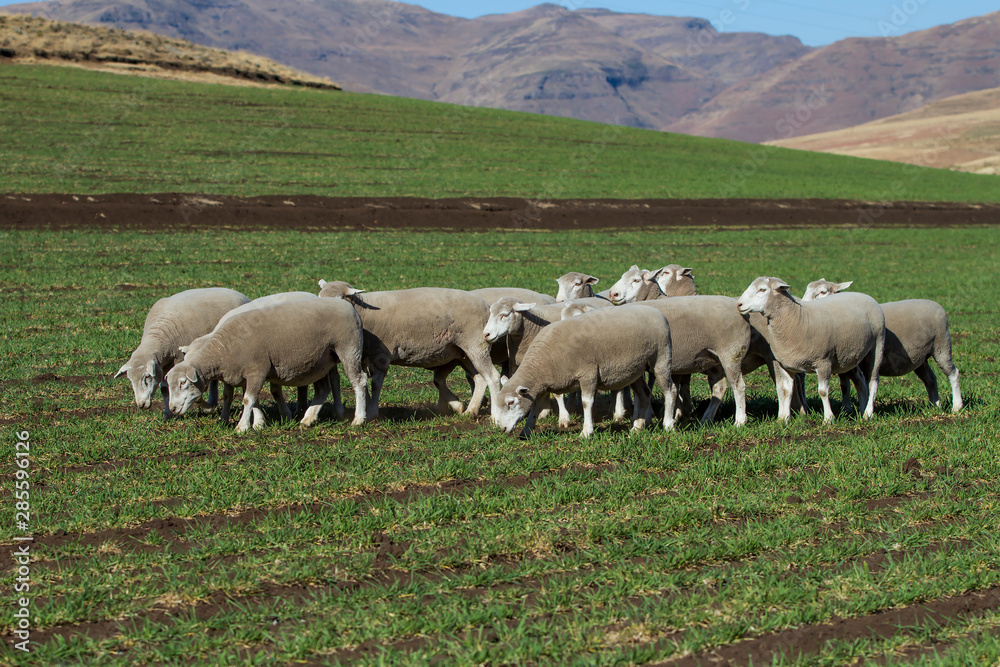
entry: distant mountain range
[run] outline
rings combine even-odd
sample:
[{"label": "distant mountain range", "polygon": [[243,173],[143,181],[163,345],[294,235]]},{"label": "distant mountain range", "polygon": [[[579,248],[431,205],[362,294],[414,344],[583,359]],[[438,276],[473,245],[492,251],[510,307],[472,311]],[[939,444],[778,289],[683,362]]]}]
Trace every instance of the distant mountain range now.
[{"label": "distant mountain range", "polygon": [[1000,12],[898,37],[845,40],[814,50],[793,37],[716,31],[706,19],[623,14],[597,9],[570,10],[549,3],[523,11],[468,20],[435,13],[414,5],[374,0],[54,0],[3,7],[3,11],[127,29],[142,29],[212,47],[245,50],[338,82],[346,89],[526,111],[655,129],[760,142],[833,130],[912,110],[933,100],[1000,85]]}]

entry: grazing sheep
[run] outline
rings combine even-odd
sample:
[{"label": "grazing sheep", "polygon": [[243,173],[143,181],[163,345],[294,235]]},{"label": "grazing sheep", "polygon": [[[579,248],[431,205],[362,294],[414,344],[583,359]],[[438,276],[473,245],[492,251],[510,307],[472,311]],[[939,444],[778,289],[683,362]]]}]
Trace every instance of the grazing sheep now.
[{"label": "grazing sheep", "polygon": [[[489,343],[482,336],[482,328],[489,317],[489,307],[482,298],[461,290],[426,287],[402,290],[365,293],[341,281],[330,282],[320,280],[321,296],[348,300],[359,313],[364,330],[364,358],[370,374],[372,387],[369,418],[377,417],[379,394],[390,364],[437,369],[456,359],[468,374],[480,376],[466,411],[470,415],[477,415],[487,386],[490,391],[491,415],[496,415],[496,395],[500,392],[499,375],[491,360]],[[445,407],[461,408],[461,404],[444,382],[446,375],[436,371],[434,377],[439,393],[438,411],[443,411]]]},{"label": "grazing sheep", "polygon": [[832,373],[844,373],[860,366],[867,386],[859,388],[861,403],[868,403],[863,415],[867,419],[873,415],[885,338],[885,318],[877,303],[869,296],[857,293],[840,294],[818,302],[801,302],[790,293],[788,284],[778,278],[758,277],[744,292],[736,305],[740,313],[759,312],[767,319],[767,337],[778,365],[775,369],[778,385],[779,419],[788,420],[793,383],[790,373],[815,371],[818,377],[819,393],[824,405],[824,421],[829,423],[834,418],[829,399],[829,381]]},{"label": "grazing sheep", "polygon": [[[880,304],[885,317],[885,345],[882,362],[879,368],[880,376],[902,376],[914,371],[924,384],[931,403],[941,408],[936,376],[929,365],[929,358],[933,358],[948,378],[952,389],[952,412],[958,412],[963,406],[959,382],[959,372],[953,363],[950,332],[946,312],[936,301],[921,299],[911,299]],[[802,300],[809,301],[820,299],[845,290],[853,282],[835,283],[821,279],[809,283]],[[841,389],[849,402],[850,387],[846,377],[841,375]]]},{"label": "grazing sheep", "polygon": [[[222,317],[231,310],[249,302],[249,298],[234,290],[223,288],[204,288],[187,290],[159,300],[153,305],[146,317],[141,341],[138,347],[114,377],[127,375],[132,385],[137,406],[141,408],[150,407],[155,388],[159,385],[163,398],[165,418],[170,418],[168,386],[164,381],[165,376],[172,367],[183,358],[180,347],[211,331]],[[217,396],[217,383],[212,383],[210,390],[210,404],[215,404]]]},{"label": "grazing sheep", "polygon": [[732,385],[736,407],[735,423],[742,426],[746,421],[745,385],[742,366],[751,344],[751,328],[746,319],[736,312],[734,298],[723,296],[699,296],[667,297],[656,282],[657,272],[644,271],[633,265],[609,291],[614,304],[640,304],[657,308],[667,317],[673,335],[673,381],[677,383],[680,398],[678,407],[684,412],[690,412],[692,405],[690,397],[690,374],[701,373],[706,375],[712,388],[712,397],[701,421],[705,423],[713,420],[727,388],[727,382]]},{"label": "grazing sheep", "polygon": [[[565,303],[538,306],[534,303],[522,303],[517,299],[508,297],[497,301],[490,306],[488,319],[483,329],[483,334],[488,343],[495,344],[505,338],[510,374],[515,373],[532,342],[543,327],[560,320]],[[570,423],[570,416],[565,404],[564,397],[556,393],[555,398],[559,413],[559,427],[566,428]],[[577,299],[574,303],[588,305],[594,308],[603,308],[612,306],[610,301],[596,297]],[[615,419],[624,419],[624,404],[616,406]]]},{"label": "grazing sheep", "polygon": [[594,432],[593,407],[596,390],[619,390],[630,385],[637,397],[632,430],[641,430],[651,417],[650,395],[644,379],[647,370],[653,370],[666,401],[664,430],[672,429],[676,388],[671,380],[671,335],[666,318],[654,309],[642,306],[630,306],[626,311],[599,309],[585,315],[555,322],[538,333],[524,357],[523,362],[500,392],[498,421],[505,432],[511,433],[521,419],[528,417],[522,435],[530,435],[544,399],[547,394],[581,390],[584,414],[583,437],[588,437]]},{"label": "grazing sheep", "polygon": [[[245,304],[226,313],[220,320],[213,331],[229,319],[246,311],[278,304],[308,299],[318,298],[316,294],[300,291],[271,294],[257,298]],[[343,418],[344,412],[341,395],[339,374],[335,365],[329,378],[334,395],[334,408],[337,418]],[[270,389],[283,418],[291,420],[293,416],[284,398],[284,394],[280,385],[271,383]],[[298,387],[297,398],[297,411],[300,418],[305,410],[308,403],[308,386]],[[195,350],[211,335],[207,334],[189,343],[184,353]]]},{"label": "grazing sheep", "polygon": [[354,390],[356,400],[354,426],[364,423],[366,415],[366,376],[362,368],[363,331],[360,318],[352,307],[338,300],[313,299],[283,303],[247,311],[226,321],[195,349],[188,351],[185,360],[175,365],[167,375],[171,409],[182,415],[202,393],[207,382],[222,380],[225,384],[222,419],[227,420],[235,386],[244,387],[243,413],[237,427],[238,433],[263,426],[264,416],[258,404],[258,395],[265,382],[286,386],[300,386],[316,383],[316,394],[301,423],[306,426],[314,424],[329,391],[325,381],[336,362],[341,362]]}]

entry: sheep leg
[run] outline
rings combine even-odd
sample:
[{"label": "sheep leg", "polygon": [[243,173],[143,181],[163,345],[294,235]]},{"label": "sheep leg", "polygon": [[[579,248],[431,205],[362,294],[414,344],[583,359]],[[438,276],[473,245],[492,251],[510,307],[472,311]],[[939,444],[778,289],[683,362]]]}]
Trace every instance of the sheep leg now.
[{"label": "sheep leg", "polygon": [[571,416],[566,403],[566,394],[555,394],[553,397],[556,403],[558,412],[558,425],[560,429],[568,429],[571,423]]},{"label": "sheep leg", "polygon": [[736,413],[734,422],[736,426],[741,426],[745,425],[747,420],[746,413],[746,390],[745,381],[739,365],[730,366],[725,368],[726,374],[726,378],[733,389],[734,398]]},{"label": "sheep leg", "polygon": [[583,418],[584,422],[582,431],[581,433],[582,437],[588,437],[592,435],[595,429],[594,425],[593,410],[596,392],[596,381],[585,382],[581,382],[581,400],[583,411]]},{"label": "sheep leg", "polygon": [[728,387],[725,373],[721,367],[713,367],[705,372],[707,378],[712,389],[712,397],[701,419],[701,423],[709,423],[713,421]]},{"label": "sheep leg", "polygon": [[[613,418],[616,422],[624,420],[626,414],[625,395],[625,389],[615,392],[615,401],[614,414]],[[633,406],[633,416],[635,413],[635,406]]]},{"label": "sheep leg", "polygon": [[463,405],[456,395],[451,391],[447,384],[447,378],[458,364],[458,362],[452,362],[433,369],[433,382],[438,391],[439,395],[438,403],[435,408],[435,412],[440,415],[453,414],[460,414],[463,409]]},{"label": "sheep leg", "polygon": [[163,401],[164,419],[169,419],[173,416],[169,408],[169,389],[166,381],[162,381],[160,385],[160,390]]},{"label": "sheep leg", "polygon": [[259,393],[263,386],[264,382],[263,378],[254,380],[247,379],[242,400],[243,408],[243,412],[240,420],[237,426],[237,432],[246,432],[252,425],[254,429],[262,428],[264,420],[263,413],[258,406],[258,399]]},{"label": "sheep leg", "polygon": [[216,407],[218,404],[218,380],[214,380],[209,383],[209,396],[207,404],[210,407]]},{"label": "sheep leg", "polygon": [[271,382],[270,389],[273,397],[278,407],[281,419],[291,421],[293,416],[284,398],[282,386]]},{"label": "sheep leg", "polygon": [[630,386],[635,397],[633,408],[633,431],[641,431],[646,427],[652,416],[651,399],[651,393],[644,379],[640,378]]},{"label": "sheep leg", "polygon": [[867,401],[869,392],[867,380],[861,367],[857,367],[849,373],[840,375],[841,388],[842,392],[845,396],[846,408],[842,407],[845,414],[850,414],[853,410],[853,406],[850,399],[850,384],[853,382],[858,395],[859,412]]},{"label": "sheep leg", "polygon": [[778,404],[778,419],[787,422],[790,418],[790,413],[791,395],[794,390],[794,381],[791,374],[780,363],[775,365],[776,381],[776,389]]},{"label": "sheep leg", "polygon": [[[791,405],[791,410],[796,411],[803,415],[807,414],[809,409],[807,399],[805,387],[805,373],[796,373],[793,378],[794,384]],[[776,380],[773,371],[773,365],[772,367],[772,380]]]},{"label": "sheep leg", "polygon": [[656,377],[656,382],[664,396],[664,402],[663,423],[665,431],[674,429],[676,417],[676,407],[678,392],[678,386],[669,372],[670,359],[665,355],[657,360]]},{"label": "sheep leg", "polygon": [[303,418],[300,423],[303,426],[311,426],[316,423],[320,412],[330,392],[329,374],[328,376],[314,383],[314,396],[312,401],[307,409]]},{"label": "sheep leg", "polygon": [[832,371],[829,362],[825,364],[817,364],[818,393],[823,404],[824,414],[824,423],[828,423],[834,421],[834,415],[829,398],[829,387]]},{"label": "sheep leg", "polygon": [[876,341],[875,348],[869,357],[865,357],[863,368],[865,372],[865,376],[868,381],[868,395],[867,406],[862,417],[867,420],[873,416],[874,412],[874,405],[879,383],[880,367],[883,361],[885,334],[884,327]]},{"label": "sheep leg", "polygon": [[963,400],[961,394],[959,383],[959,371],[955,366],[952,359],[952,349],[951,345],[950,332],[946,329],[944,335],[935,337],[935,349],[933,355],[935,361],[948,378],[952,389],[952,397],[953,401],[952,412],[958,412],[963,406]]},{"label": "sheep leg", "polygon": [[297,390],[296,410],[293,418],[299,421],[303,417],[308,406],[309,399],[308,398],[308,385],[298,386]]},{"label": "sheep leg", "polygon": [[224,382],[220,420],[222,424],[228,424],[231,410],[231,406],[234,396],[234,387]]},{"label": "sheep leg", "polygon": [[385,379],[387,371],[380,368],[375,368],[371,374],[371,394],[367,401],[367,415],[366,417],[369,421],[378,417],[379,400],[381,389]]},{"label": "sheep leg", "polygon": [[336,419],[343,419],[345,415],[345,408],[342,400],[341,381],[337,366],[335,364],[329,372],[326,381],[330,384],[330,389],[333,395],[333,408]]},{"label": "sheep leg", "polygon": [[[499,374],[491,359],[489,349],[486,349],[484,353],[478,355],[474,349],[471,355],[466,351],[466,357],[462,361],[463,368],[468,372],[474,372],[484,378],[490,393],[491,417],[496,424],[498,414],[497,397],[500,392]],[[466,412],[467,414],[476,415],[482,401],[481,387],[477,387],[478,401],[474,400],[476,396],[470,399],[469,407]]]}]

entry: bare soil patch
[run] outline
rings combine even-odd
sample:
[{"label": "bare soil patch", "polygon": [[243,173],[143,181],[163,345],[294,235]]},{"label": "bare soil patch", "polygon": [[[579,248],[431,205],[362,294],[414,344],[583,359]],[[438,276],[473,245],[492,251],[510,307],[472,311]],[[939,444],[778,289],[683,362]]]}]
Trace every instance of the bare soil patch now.
[{"label": "bare soil patch", "polygon": [[[531,230],[662,228],[696,226],[770,228],[845,226],[857,225],[862,212],[874,206],[871,202],[817,199],[767,200],[731,199],[663,199],[629,200],[601,199],[540,201],[508,197],[439,199],[376,197],[265,196],[247,197],[166,193],[162,194],[16,194],[0,195],[0,229],[139,229],[153,232],[213,228],[248,230],[271,228],[309,231],[403,229],[449,229],[471,231],[500,229]],[[1000,225],[1000,204],[893,202],[882,207],[882,213],[871,224],[876,226],[945,227]]]}]

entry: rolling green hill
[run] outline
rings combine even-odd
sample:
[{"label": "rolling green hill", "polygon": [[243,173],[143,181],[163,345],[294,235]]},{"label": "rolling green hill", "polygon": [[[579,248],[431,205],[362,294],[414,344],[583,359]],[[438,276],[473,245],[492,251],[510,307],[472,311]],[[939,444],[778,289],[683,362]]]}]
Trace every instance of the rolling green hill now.
[{"label": "rolling green hill", "polygon": [[258,89],[158,80],[51,66],[0,65],[2,136],[0,143],[0,190],[11,192],[68,192],[83,193],[179,191],[239,195],[284,193],[341,196],[524,196],[536,198],[593,197],[631,198],[806,197],[884,200],[999,201],[1000,191],[996,177],[927,169],[905,165],[619,127],[522,113],[333,91]]}]

